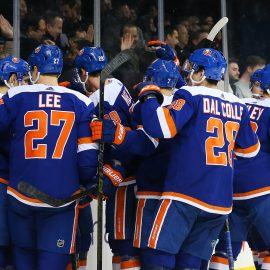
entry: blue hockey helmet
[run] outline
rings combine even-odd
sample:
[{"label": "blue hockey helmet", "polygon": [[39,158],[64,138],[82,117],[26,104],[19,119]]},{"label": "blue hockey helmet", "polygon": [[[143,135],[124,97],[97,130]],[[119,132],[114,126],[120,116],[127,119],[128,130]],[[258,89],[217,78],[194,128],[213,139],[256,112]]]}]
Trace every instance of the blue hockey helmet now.
[{"label": "blue hockey helmet", "polygon": [[54,45],[45,45],[43,44],[39,46],[30,54],[28,61],[28,62],[32,71],[34,66],[38,67],[38,72],[41,74],[61,74],[63,66],[63,57],[61,49],[58,46]]},{"label": "blue hockey helmet", "polygon": [[160,87],[167,88],[173,88],[175,87],[180,75],[178,68],[174,62],[165,60],[157,59],[146,69],[146,72],[143,81],[152,81],[152,82]]},{"label": "blue hockey helmet", "polygon": [[270,64],[268,64],[262,69],[261,76],[260,87],[269,94],[270,94]]},{"label": "blue hockey helmet", "polygon": [[255,84],[253,83],[258,82],[260,83],[261,81],[263,70],[263,69],[258,69],[251,75],[250,80],[251,84]]},{"label": "blue hockey helmet", "polygon": [[81,67],[82,68],[89,74],[96,72],[102,71],[102,69],[106,66],[107,62],[107,59],[104,51],[99,47],[84,47],[78,54],[75,59],[75,65],[78,71]]},{"label": "blue hockey helmet", "polygon": [[206,79],[216,80],[217,81],[221,80],[225,72],[227,67],[227,63],[226,60],[221,52],[217,50],[210,48],[202,48],[197,50],[196,50],[190,55],[189,60],[191,63],[192,71],[196,72],[197,71],[199,67],[203,67],[204,71],[204,75]]},{"label": "blue hockey helmet", "polygon": [[22,81],[24,76],[28,75],[29,70],[29,66],[27,62],[22,59],[13,57],[11,55],[0,60],[0,81],[4,83],[10,88],[12,86],[8,84],[8,81],[10,77],[12,74],[16,74],[19,85]]}]

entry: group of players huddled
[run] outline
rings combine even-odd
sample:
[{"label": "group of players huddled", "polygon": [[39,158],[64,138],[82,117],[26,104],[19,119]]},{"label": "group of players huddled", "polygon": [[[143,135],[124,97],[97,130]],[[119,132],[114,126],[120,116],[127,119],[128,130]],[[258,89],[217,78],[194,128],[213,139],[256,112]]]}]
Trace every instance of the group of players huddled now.
[{"label": "group of players huddled", "polygon": [[32,198],[20,191],[18,185],[22,180],[55,198],[67,198],[81,189],[97,185],[98,143],[105,142],[103,195],[106,200],[106,229],[109,244],[113,254],[112,265],[113,270],[182,270],[229,269],[228,246],[224,232],[224,224],[228,219],[231,232],[233,256],[235,261],[240,252],[243,241],[247,241],[256,256],[261,258],[255,262],[258,269],[270,269],[270,217],[268,213],[270,206],[270,64],[254,73],[251,79],[251,89],[255,97],[241,100],[232,94],[217,89],[217,83],[223,79],[227,66],[226,60],[220,51],[210,48],[202,48],[193,52],[183,71],[171,46],[161,41],[152,41],[148,44],[156,53],[157,59],[147,68],[144,79],[131,90],[138,92],[138,100],[135,104],[128,90],[120,81],[112,77],[106,80],[104,90],[104,120],[98,119],[99,103],[100,73],[107,63],[105,52],[100,47],[84,47],[73,62],[78,74],[78,81],[58,84],[58,78],[62,71],[63,61],[61,50],[55,45],[40,45],[32,53],[27,61],[10,56],[0,61],[0,224],[0,269],[33,270],[46,270],[86,269],[87,255],[91,242],[92,222],[90,203],[96,193],[56,208],[40,200]]}]

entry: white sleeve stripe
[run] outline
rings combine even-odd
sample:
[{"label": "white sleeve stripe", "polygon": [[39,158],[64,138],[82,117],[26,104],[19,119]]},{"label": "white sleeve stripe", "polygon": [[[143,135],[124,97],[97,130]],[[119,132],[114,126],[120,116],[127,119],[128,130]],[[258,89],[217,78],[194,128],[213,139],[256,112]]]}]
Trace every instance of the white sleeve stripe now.
[{"label": "white sleeve stripe", "polygon": [[164,138],[171,138],[171,135],[169,127],[167,123],[163,108],[161,107],[160,106],[157,110],[157,114],[159,122]]},{"label": "white sleeve stripe", "polygon": [[88,150],[97,150],[99,149],[98,144],[99,143],[86,143],[84,144],[79,144],[78,146],[77,153]]},{"label": "white sleeve stripe", "polygon": [[144,129],[143,128],[139,128],[136,130],[140,130],[143,131],[145,135],[149,138],[154,145],[155,148],[157,148],[159,143],[157,140],[148,135]]},{"label": "white sleeve stripe", "polygon": [[235,155],[239,156],[240,157],[251,158],[257,155],[260,150],[260,142],[258,142],[258,146],[256,150],[252,152],[248,153],[240,153],[236,151],[235,150]]}]

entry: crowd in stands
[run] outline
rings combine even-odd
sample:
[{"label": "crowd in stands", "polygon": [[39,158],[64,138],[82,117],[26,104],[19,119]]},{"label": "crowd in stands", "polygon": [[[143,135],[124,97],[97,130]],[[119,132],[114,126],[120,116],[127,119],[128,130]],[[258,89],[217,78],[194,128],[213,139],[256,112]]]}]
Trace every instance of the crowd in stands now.
[{"label": "crowd in stands", "polygon": [[[30,52],[41,43],[58,45],[62,49],[64,56],[64,71],[59,81],[76,79],[76,73],[73,68],[73,62],[78,52],[85,46],[92,46],[94,37],[93,16],[88,2],[88,12],[83,0],[59,0],[55,1],[47,0],[43,4],[30,0],[20,0],[20,57],[27,60]],[[146,45],[149,40],[154,40],[158,38],[158,12],[156,2],[149,2],[147,14],[140,15],[139,9],[128,2],[124,2],[108,0],[101,0],[101,46],[104,50],[109,60],[122,50],[132,48],[134,52],[133,61],[122,66],[114,75],[118,78],[130,89],[141,80],[146,67],[154,60],[155,56]],[[165,13],[164,27],[165,33],[164,41],[174,48],[182,65],[188,57],[200,44],[207,36],[216,21],[211,15],[202,17],[194,16],[172,18],[169,14]],[[240,97],[249,96],[249,78],[256,69],[264,66],[265,60],[258,56],[248,56],[242,68],[243,73],[239,81],[239,60],[233,57],[230,60],[230,90]],[[0,14],[0,59],[12,53],[13,28],[11,19]],[[214,48],[222,50],[221,33],[219,33],[214,42]],[[245,59],[240,59],[241,65]]]}]

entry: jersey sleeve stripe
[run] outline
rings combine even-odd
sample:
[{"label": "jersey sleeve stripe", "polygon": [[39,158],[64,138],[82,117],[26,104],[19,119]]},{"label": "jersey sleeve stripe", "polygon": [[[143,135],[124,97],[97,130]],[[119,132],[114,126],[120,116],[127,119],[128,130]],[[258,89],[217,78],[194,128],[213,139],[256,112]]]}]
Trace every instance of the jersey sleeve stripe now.
[{"label": "jersey sleeve stripe", "polygon": [[175,124],[173,118],[172,118],[168,109],[163,107],[159,107],[157,110],[157,114],[161,128],[164,138],[171,138],[175,136],[177,132]]},{"label": "jersey sleeve stripe", "polygon": [[254,190],[248,192],[240,193],[234,193],[233,196],[233,200],[244,200],[254,198],[260,196],[265,195],[270,193],[270,186],[266,187]]},{"label": "jersey sleeve stripe", "polygon": [[225,215],[223,214],[228,214],[232,211],[232,207],[229,208],[212,205],[206,203],[195,198],[181,193],[171,192],[164,192],[163,191],[161,199],[168,199],[181,201],[198,208],[210,213],[220,214]]},{"label": "jersey sleeve stripe", "polygon": [[98,150],[99,148],[98,143],[86,143],[82,144],[79,144],[77,149],[77,153],[88,150]]},{"label": "jersey sleeve stripe", "polygon": [[212,256],[211,261],[212,262],[221,263],[225,265],[229,265],[228,260],[227,258],[223,258],[218,256]]},{"label": "jersey sleeve stripe", "polygon": [[234,149],[234,153],[238,156],[242,157],[246,157],[248,158],[256,156],[260,149],[260,143],[258,139],[258,142],[254,145],[244,149],[240,148],[236,148]]},{"label": "jersey sleeve stripe", "polygon": [[84,138],[79,138],[77,142],[78,142],[78,144],[95,143],[94,142],[91,137],[82,137]]},{"label": "jersey sleeve stripe", "polygon": [[144,131],[144,133],[149,139],[153,144],[155,148],[157,148],[159,144],[159,143],[158,139],[153,138],[147,134],[142,125],[139,125],[137,128],[137,130],[141,130],[143,133]]},{"label": "jersey sleeve stripe", "polygon": [[9,183],[9,181],[2,178],[0,178],[0,183],[2,183],[6,185],[10,184]]},{"label": "jersey sleeve stripe", "polygon": [[169,208],[171,204],[171,200],[169,199],[164,199],[160,206],[157,214],[153,225],[151,231],[150,236],[148,242],[148,247],[155,249],[156,248],[159,237],[160,232],[162,228],[163,224]]}]

